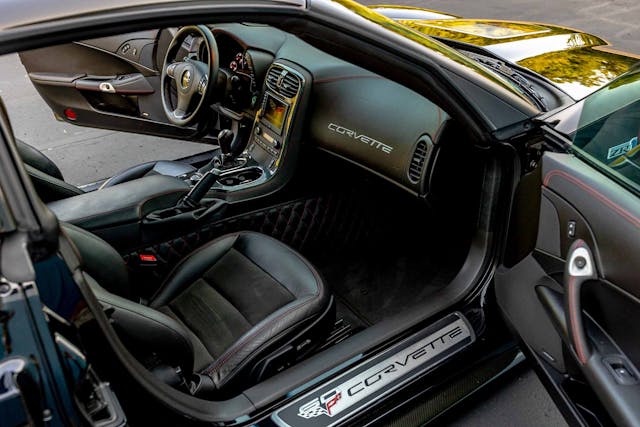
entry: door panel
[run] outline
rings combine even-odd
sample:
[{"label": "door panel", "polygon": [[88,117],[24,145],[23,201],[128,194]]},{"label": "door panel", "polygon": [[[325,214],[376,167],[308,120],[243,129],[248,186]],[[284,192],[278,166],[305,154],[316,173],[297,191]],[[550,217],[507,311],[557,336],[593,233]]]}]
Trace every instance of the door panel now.
[{"label": "door panel", "polygon": [[[555,378],[554,388],[563,394],[562,399],[576,405],[564,413],[581,413],[577,423],[592,424],[596,418],[605,423],[608,416],[618,425],[637,425],[640,420],[640,342],[637,338],[640,330],[640,203],[639,197],[571,154],[544,153],[541,167],[539,229],[534,252],[511,268],[501,268],[496,277],[496,296],[503,312],[528,349],[536,353],[542,371],[549,371],[547,378]],[[596,278],[585,282],[580,291],[565,270],[570,266],[567,261],[579,240],[583,246],[591,250]],[[594,408],[595,418],[579,402],[587,393],[594,393],[604,410],[600,416]],[[585,337],[584,348],[576,337],[580,331]],[[569,295],[577,295],[574,302]]]},{"label": "door panel", "polygon": [[[546,192],[555,193],[567,201],[588,220],[590,227],[595,230],[597,242],[595,246],[597,262],[601,270],[602,277],[635,295],[640,297],[640,272],[638,268],[640,260],[640,199],[636,196],[578,159],[568,154],[546,154],[543,166],[543,185]],[[560,237],[566,248],[571,239],[565,234]]]},{"label": "door panel", "polygon": [[[177,138],[188,139],[193,136],[194,129],[175,126],[168,122],[162,108],[160,86],[160,77],[157,64],[161,62],[167,38],[160,35],[165,33],[153,30],[95,39],[21,52],[19,56],[34,86],[58,118],[79,125]],[[68,114],[68,109],[72,110],[73,114]]]}]

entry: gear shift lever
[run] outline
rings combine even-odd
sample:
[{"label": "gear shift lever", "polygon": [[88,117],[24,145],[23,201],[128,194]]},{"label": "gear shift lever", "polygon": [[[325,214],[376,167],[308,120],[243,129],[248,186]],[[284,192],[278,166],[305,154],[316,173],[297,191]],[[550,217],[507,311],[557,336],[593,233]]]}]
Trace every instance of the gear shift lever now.
[{"label": "gear shift lever", "polygon": [[223,129],[218,134],[218,143],[221,154],[211,159],[212,160],[199,169],[190,179],[193,184],[197,184],[204,175],[205,174],[213,169],[217,169],[224,170],[230,159],[233,166],[233,160],[237,157],[238,153],[233,151],[235,148],[237,152],[237,145],[234,147],[233,143],[236,138],[233,131],[229,129]]},{"label": "gear shift lever", "polygon": [[234,139],[234,133],[228,129],[224,129],[219,132],[218,137],[218,143],[222,154],[221,159],[221,167],[223,167],[225,162],[231,155],[232,144]]}]

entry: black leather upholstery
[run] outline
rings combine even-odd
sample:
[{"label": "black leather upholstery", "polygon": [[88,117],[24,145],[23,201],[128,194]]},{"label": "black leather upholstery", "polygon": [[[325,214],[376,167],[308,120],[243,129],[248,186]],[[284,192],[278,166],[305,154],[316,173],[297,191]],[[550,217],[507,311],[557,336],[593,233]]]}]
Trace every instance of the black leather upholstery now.
[{"label": "black leather upholstery", "polygon": [[131,294],[128,269],[118,252],[105,241],[94,234],[68,223],[63,223],[62,229],[73,242],[81,255],[84,263],[84,271],[109,291],[121,297],[129,298]]},{"label": "black leather upholstery", "polygon": [[[85,193],[82,189],[64,181],[63,175],[55,163],[45,155],[34,147],[20,140],[16,140],[17,149],[26,166],[27,172],[30,176],[38,194],[45,203],[64,199]],[[197,169],[188,164],[177,161],[152,161],[130,167],[121,171],[110,178],[101,185],[100,189],[105,188],[151,175],[166,175],[174,177],[193,172]]]},{"label": "black leather upholstery", "polygon": [[15,141],[18,152],[24,163],[46,174],[59,180],[64,181],[63,175],[55,163],[40,151],[34,147],[20,140],[16,139]]},{"label": "black leather upholstery", "polygon": [[38,194],[42,201],[46,203],[79,195],[86,193],[83,190],[77,187],[67,183],[57,178],[47,174],[25,163],[26,172],[27,171]]},{"label": "black leather upholstery", "polygon": [[[217,387],[222,387],[233,377],[234,373],[258,352],[272,344],[284,334],[291,333],[306,322],[325,311],[329,303],[330,295],[316,270],[300,255],[277,240],[261,234],[250,232],[241,232],[224,236],[199,249],[175,268],[149,306],[162,310],[183,322],[195,333],[199,342],[194,343],[194,348],[200,348],[195,363],[196,368],[212,378]],[[219,327],[212,330],[210,324],[215,318]]]},{"label": "black leather upholstery", "polygon": [[64,224],[63,228],[75,243],[86,265],[85,272],[97,281],[90,281],[97,297],[109,311],[115,327],[125,342],[148,353],[153,352],[165,363],[179,365],[183,372],[191,372],[206,376],[218,391],[232,385],[243,385],[255,364],[269,355],[279,352],[294,339],[308,344],[313,342],[318,329],[329,330],[334,320],[332,297],[314,267],[295,251],[273,238],[253,232],[240,232],[223,236],[196,250],[174,269],[147,306],[126,299],[120,281],[127,282],[128,278],[121,259],[115,261],[113,251],[104,241],[76,227]]},{"label": "black leather upholstery", "polygon": [[101,185],[100,189],[106,188],[129,181],[151,175],[165,175],[175,177],[195,172],[197,169],[190,165],[182,162],[174,161],[152,161],[133,166],[119,172],[110,178]]},{"label": "black leather upholstery", "polygon": [[152,211],[174,206],[178,200],[188,192],[190,188],[186,182],[175,178],[161,175],[154,175],[123,183],[103,190],[86,193],[80,196],[51,202],[48,206],[59,220],[72,223],[80,227],[88,229],[97,229],[123,223],[131,223],[139,220]]}]

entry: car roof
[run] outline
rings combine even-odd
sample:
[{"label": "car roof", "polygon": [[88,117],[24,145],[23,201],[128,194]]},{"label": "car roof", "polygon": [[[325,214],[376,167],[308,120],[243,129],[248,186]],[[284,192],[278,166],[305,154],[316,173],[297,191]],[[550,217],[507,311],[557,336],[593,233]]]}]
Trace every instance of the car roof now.
[{"label": "car roof", "polygon": [[[152,5],[157,5],[187,3],[206,3],[200,0],[1,0],[0,5],[0,30],[19,27],[78,16],[129,8],[134,8]],[[306,6],[306,0],[269,0],[264,3],[272,3],[304,7]],[[210,4],[212,0],[205,2]]]}]

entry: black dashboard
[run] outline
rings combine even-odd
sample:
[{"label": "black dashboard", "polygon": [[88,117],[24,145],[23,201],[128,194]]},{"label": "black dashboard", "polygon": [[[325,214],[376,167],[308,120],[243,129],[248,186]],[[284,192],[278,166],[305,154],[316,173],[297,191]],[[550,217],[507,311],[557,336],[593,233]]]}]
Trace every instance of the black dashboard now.
[{"label": "black dashboard", "polygon": [[[242,24],[217,25],[214,30],[219,51],[221,67],[228,72],[253,82],[249,92],[256,103],[243,104],[243,108],[254,108],[258,118],[249,145],[250,151],[255,144],[267,150],[275,147],[264,138],[276,140],[275,145],[310,143],[322,150],[341,157],[388,179],[415,193],[425,193],[428,189],[428,173],[435,158],[440,131],[449,118],[447,114],[428,99],[399,84],[318,50],[297,38],[272,27]],[[274,68],[281,70],[285,68],[296,75],[309,74],[309,78],[300,80],[304,86],[299,92],[308,100],[303,111],[298,110],[288,118],[286,110],[291,108],[279,88],[273,87],[279,82],[270,80],[267,75],[276,74]],[[282,134],[282,121],[287,119],[303,122],[303,133],[290,141],[278,141],[278,133]],[[255,133],[262,133],[259,139]]]},{"label": "black dashboard", "polygon": [[[211,27],[218,49],[219,74],[224,76],[223,94],[212,101],[218,105],[217,110],[250,122],[238,127],[238,132],[244,132],[247,151],[253,153],[273,173],[285,163],[297,160],[287,156],[287,147],[306,143],[356,164],[391,181],[416,194],[428,192],[429,173],[437,156],[439,135],[450,117],[430,100],[399,84],[321,51],[290,34],[269,26],[240,23],[227,23]],[[133,34],[135,38],[123,36],[117,40],[109,38],[110,50],[143,70],[160,70],[168,44],[178,29],[171,28],[158,31]],[[187,37],[181,46],[179,55],[205,61],[210,60],[205,44],[197,37]],[[300,86],[293,94],[280,86],[293,76]]]}]

